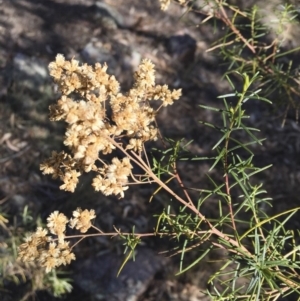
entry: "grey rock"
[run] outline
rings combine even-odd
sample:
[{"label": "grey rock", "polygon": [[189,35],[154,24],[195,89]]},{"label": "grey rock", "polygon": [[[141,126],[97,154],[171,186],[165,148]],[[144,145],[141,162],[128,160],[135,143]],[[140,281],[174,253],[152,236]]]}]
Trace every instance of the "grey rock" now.
[{"label": "grey rock", "polygon": [[89,64],[94,64],[97,62],[102,63],[100,64],[106,63],[111,70],[115,69],[117,65],[117,61],[116,60],[108,49],[105,48],[101,42],[96,39],[93,39],[92,41],[87,44],[81,52],[81,57],[82,55],[83,60]]},{"label": "grey rock", "polygon": [[109,30],[114,30],[118,28],[122,28],[126,27],[126,25],[122,16],[116,9],[109,5],[105,3],[98,1],[93,5],[92,5],[90,9],[92,10],[94,20],[96,21],[106,29]]},{"label": "grey rock", "polygon": [[126,263],[118,277],[117,276],[118,271],[124,259],[124,256],[119,256],[115,253],[106,254],[75,263],[75,268],[76,274],[74,275],[75,283],[85,291],[91,294],[92,297],[97,300],[124,301],[136,301],[141,294],[145,292],[156,273],[162,269],[165,261],[151,250],[147,248],[138,248],[135,257],[135,261],[131,260]]},{"label": "grey rock", "polygon": [[197,45],[196,40],[191,37],[191,36],[187,34],[182,34],[184,35],[175,35],[170,37],[167,41],[167,49],[174,59],[179,61],[183,63],[190,63],[194,61],[194,58]]},{"label": "grey rock", "polygon": [[46,82],[50,80],[48,73],[48,69],[46,63],[45,63],[34,57],[29,57],[21,53],[17,53],[13,59],[13,67],[12,80],[20,85],[24,88],[27,88],[31,90],[35,90],[43,86]]}]

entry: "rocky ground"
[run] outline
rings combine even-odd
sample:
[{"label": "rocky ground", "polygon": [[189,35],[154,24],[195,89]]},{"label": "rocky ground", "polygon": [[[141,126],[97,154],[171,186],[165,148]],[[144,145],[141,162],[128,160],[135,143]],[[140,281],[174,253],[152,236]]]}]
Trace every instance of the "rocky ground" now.
[{"label": "rocky ground", "polygon": [[[60,210],[68,214],[77,207],[94,208],[98,216],[97,223],[109,231],[115,226],[129,231],[134,224],[137,232],[145,232],[153,229],[153,214],[164,205],[166,200],[162,199],[157,203],[147,203],[153,188],[132,189],[123,200],[104,197],[93,192],[88,183],[89,179],[85,178],[75,194],[69,194],[58,190],[59,183],[41,174],[38,164],[54,150],[62,149],[63,125],[51,123],[48,119],[48,105],[57,100],[47,67],[58,53],[91,64],[99,62],[108,64],[110,73],[115,75],[124,91],[131,87],[135,70],[143,58],[150,58],[157,67],[157,83],[183,89],[183,97],[171,107],[163,109],[157,119],[163,135],[175,139],[184,137],[187,141],[193,139],[190,150],[195,155],[209,154],[215,141],[212,130],[199,125],[199,120],[214,121],[214,115],[199,108],[199,104],[222,106],[217,96],[230,92],[230,86],[222,76],[225,70],[216,52],[205,52],[222,33],[222,27],[216,30],[212,21],[197,27],[204,17],[195,13],[186,14],[184,9],[173,4],[167,12],[160,11],[158,1],[150,0],[108,0],[104,1],[84,0],[1,0],[0,5],[0,199],[1,213],[7,214],[10,224],[19,232],[26,223],[34,229],[36,219],[44,220],[54,210]],[[200,290],[206,291],[205,281],[209,277],[212,268],[210,264],[202,265],[194,269],[185,276],[176,278],[172,276],[178,267],[175,260],[157,254],[165,248],[164,242],[148,239],[138,251],[136,261],[127,265],[121,277],[117,279],[113,276],[122,260],[120,243],[101,238],[94,240],[88,240],[77,250],[79,259],[70,269],[74,279],[74,291],[65,300],[141,300],[174,300],[183,301],[206,300],[206,296]],[[260,136],[268,138],[263,146],[256,149],[256,162],[258,166],[273,164],[258,180],[264,183],[276,212],[299,205],[300,181],[300,129],[293,115],[287,117],[284,128],[280,125],[284,114],[257,103],[249,106],[250,122],[261,131]],[[185,180],[190,186],[203,185],[208,164],[187,163],[181,168],[185,170]],[[0,292],[1,300],[20,300],[27,288],[26,284],[18,287],[19,294],[15,294],[10,286]],[[3,240],[11,233],[4,229],[0,234],[1,252],[5,253]],[[42,291],[36,295],[38,300],[56,300]],[[4,273],[13,273],[9,268],[2,266]],[[299,229],[299,223],[291,226]],[[26,220],[26,212],[31,214]]]}]

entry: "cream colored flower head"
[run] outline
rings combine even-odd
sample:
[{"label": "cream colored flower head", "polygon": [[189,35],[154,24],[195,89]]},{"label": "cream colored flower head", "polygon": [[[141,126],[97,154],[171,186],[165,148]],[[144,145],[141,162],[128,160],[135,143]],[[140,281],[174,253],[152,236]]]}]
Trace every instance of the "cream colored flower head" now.
[{"label": "cream colored flower head", "polygon": [[47,219],[48,222],[47,225],[48,228],[51,233],[58,236],[59,241],[62,242],[64,238],[65,234],[64,233],[66,229],[66,224],[68,223],[68,219],[63,213],[59,213],[59,211],[54,211]]},{"label": "cream colored flower head", "polygon": [[101,191],[105,195],[119,195],[122,199],[124,196],[124,191],[128,189],[128,178],[131,172],[132,166],[130,162],[129,158],[126,157],[121,160],[117,158],[112,158],[112,164],[107,166],[100,171],[101,175],[97,175],[93,180],[92,186],[94,187],[95,191]]},{"label": "cream colored flower head", "polygon": [[168,9],[169,6],[171,1],[169,0],[158,0],[160,1],[161,9],[161,10],[165,10],[164,11]]},{"label": "cream colored flower head", "polygon": [[73,210],[73,217],[75,218],[70,219],[70,223],[69,223],[71,228],[75,228],[74,227],[82,233],[84,233],[92,226],[91,221],[93,219],[96,217],[95,212],[94,210],[89,210],[85,209],[83,212],[81,208],[77,208],[74,212]]},{"label": "cream colored flower head", "polygon": [[[165,10],[163,11],[167,10],[171,2],[171,0],[158,0],[160,1],[161,9],[161,10]],[[178,0],[179,4],[183,5],[187,3],[189,1],[185,0]]]}]

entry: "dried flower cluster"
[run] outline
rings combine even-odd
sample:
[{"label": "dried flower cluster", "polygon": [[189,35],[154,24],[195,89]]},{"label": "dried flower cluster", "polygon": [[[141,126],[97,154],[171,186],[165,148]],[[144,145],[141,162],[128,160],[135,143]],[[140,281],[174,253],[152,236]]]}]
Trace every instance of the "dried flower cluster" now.
[{"label": "dried flower cluster", "polygon": [[161,9],[161,10],[165,10],[163,11],[167,10],[170,4],[171,0],[158,0],[160,1]]},{"label": "dried flower cluster", "polygon": [[[107,74],[107,65],[97,64],[93,67],[86,64],[80,66],[77,60],[66,61],[63,55],[58,54],[55,62],[50,63],[49,67],[51,75],[57,84],[62,95],[56,104],[50,106],[50,119],[54,121],[63,120],[67,123],[66,133],[64,143],[71,149],[71,154],[63,152],[53,152],[51,157],[40,166],[44,174],[52,174],[54,178],[59,178],[65,183],[59,187],[64,190],[74,192],[80,175],[84,172],[95,171],[96,175],[93,181],[94,190],[101,191],[107,195],[114,194],[123,197],[128,185],[132,167],[128,158],[119,159],[114,158],[109,165],[99,158],[100,152],[104,155],[110,153],[119,146],[126,150],[141,152],[146,141],[157,139],[157,129],[154,122],[157,111],[150,107],[149,100],[161,100],[163,106],[170,105],[181,96],[181,90],[170,91],[167,86],[155,85],[155,76],[154,65],[147,59],[143,60],[138,70],[135,74],[135,83],[132,89],[125,94],[119,93],[119,84],[114,77]],[[108,107],[112,112],[107,114]]]},{"label": "dried flower cluster", "polygon": [[[92,225],[90,221],[96,217],[94,210],[81,210],[79,207],[73,214],[74,218],[69,220],[65,215],[56,211],[51,214],[48,218],[47,229],[39,227],[36,232],[25,238],[25,242],[19,247],[18,251],[19,259],[24,262],[34,262],[43,267],[49,272],[53,269],[61,265],[70,264],[71,260],[75,260],[75,256],[72,252],[72,248],[69,246],[69,242],[64,239],[66,239],[65,232],[67,223],[69,223],[70,227],[78,229],[81,233],[85,233]],[[50,233],[57,236],[56,238],[48,234]]]},{"label": "dried flower cluster", "polygon": [[[160,1],[161,9],[161,10],[165,10],[163,11],[167,10],[171,2],[171,0],[158,0]],[[179,4],[182,5],[186,3],[188,1],[186,0],[178,0]]]}]

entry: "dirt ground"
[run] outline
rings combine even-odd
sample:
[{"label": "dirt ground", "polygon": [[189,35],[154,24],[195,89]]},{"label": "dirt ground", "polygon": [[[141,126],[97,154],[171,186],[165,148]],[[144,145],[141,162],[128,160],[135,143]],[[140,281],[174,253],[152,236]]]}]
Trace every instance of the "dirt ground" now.
[{"label": "dirt ground", "polygon": [[[199,104],[223,106],[217,96],[230,92],[230,86],[222,77],[225,68],[216,52],[204,52],[222,33],[222,29],[215,30],[213,23],[206,23],[202,26],[197,26],[203,18],[195,13],[185,14],[183,9],[174,5],[166,12],[160,11],[158,1],[150,0],[106,0],[98,7],[95,0],[0,0],[0,209],[0,213],[5,213],[14,231],[35,230],[37,220],[43,223],[52,211],[59,210],[67,214],[78,207],[94,208],[98,216],[96,223],[108,232],[115,226],[129,232],[133,224],[137,231],[146,232],[154,228],[153,214],[165,206],[167,200],[163,198],[157,202],[147,203],[154,188],[136,188],[127,193],[124,200],[104,197],[93,192],[89,185],[90,177],[85,177],[74,195],[59,190],[59,183],[41,174],[39,164],[53,150],[62,150],[63,125],[48,122],[48,106],[57,99],[52,82],[47,73],[47,66],[59,52],[69,59],[73,57],[87,63],[107,62],[110,73],[115,75],[124,91],[131,87],[135,70],[143,58],[150,58],[156,66],[158,83],[183,89],[183,95],[180,101],[160,112],[157,121],[164,136],[176,139],[194,140],[189,149],[195,155],[209,154],[215,142],[214,132],[199,124],[199,120],[214,121],[215,115],[199,108]],[[283,128],[281,124],[283,114],[264,104],[254,103],[249,106],[250,123],[261,130],[260,137],[267,137],[266,143],[255,149],[255,162],[258,166],[273,165],[256,180],[264,184],[276,212],[299,205],[300,183],[300,128],[293,115],[288,117]],[[122,296],[123,300],[205,300],[205,296],[198,289],[206,290],[205,281],[211,272],[209,265],[200,266],[182,277],[172,277],[178,262],[167,258],[161,259],[156,253],[165,249],[164,241],[147,239],[143,246],[157,268],[149,271],[149,277],[140,276],[147,283],[136,299]],[[89,274],[84,259],[97,254],[118,254],[122,251],[119,242],[112,242],[108,239],[88,240],[77,250],[79,262],[69,269],[71,279],[75,273]],[[186,163],[180,167],[185,171],[185,184],[192,186],[205,186],[208,163]],[[0,300],[21,300],[28,288],[28,284],[21,284],[15,294],[15,287],[9,283],[0,293]],[[64,300],[91,300],[98,294],[94,284],[88,283],[97,293],[87,293],[78,283],[83,279],[75,279],[74,290]],[[99,270],[105,264],[106,273],[91,277],[102,283],[110,270],[115,270],[114,260],[106,255],[105,263],[99,259]],[[44,292],[35,292],[36,300],[57,300]],[[133,270],[145,269],[147,260],[141,256]],[[0,244],[8,236],[4,229],[0,234]],[[292,228],[300,229],[299,218],[295,218]],[[30,212],[32,220],[26,220],[26,211]]]}]

